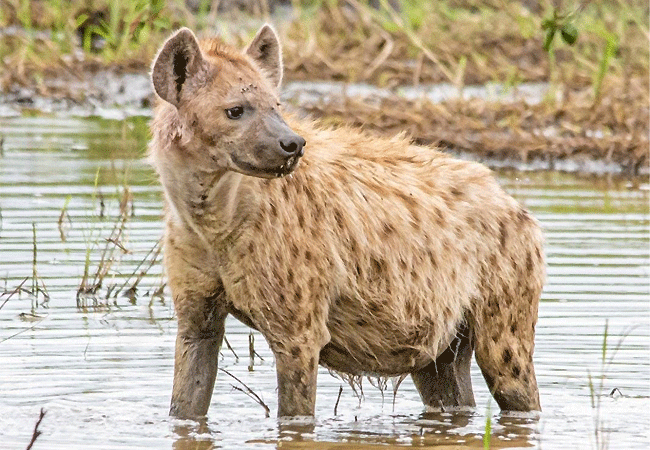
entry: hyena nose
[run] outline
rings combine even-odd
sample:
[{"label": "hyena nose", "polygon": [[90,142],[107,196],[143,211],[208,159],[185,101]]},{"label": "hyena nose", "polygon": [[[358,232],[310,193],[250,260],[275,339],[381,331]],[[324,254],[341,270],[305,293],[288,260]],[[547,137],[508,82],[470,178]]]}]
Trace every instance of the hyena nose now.
[{"label": "hyena nose", "polygon": [[281,147],[283,151],[287,153],[287,156],[292,156],[296,155],[300,157],[304,154],[304,147],[306,143],[305,139],[297,135],[290,136],[281,137],[279,141]]}]

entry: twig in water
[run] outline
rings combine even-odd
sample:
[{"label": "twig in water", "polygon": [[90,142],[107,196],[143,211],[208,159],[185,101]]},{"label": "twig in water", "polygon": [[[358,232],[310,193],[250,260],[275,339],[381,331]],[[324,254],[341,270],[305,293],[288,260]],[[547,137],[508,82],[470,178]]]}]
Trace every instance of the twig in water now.
[{"label": "twig in water", "polygon": [[339,389],[339,390],[336,402],[334,408],[334,415],[336,416],[339,403],[343,389],[343,388],[342,384]]},{"label": "twig in water", "polygon": [[62,242],[66,242],[66,235],[63,226],[64,219],[67,217],[69,224],[70,222],[70,218],[67,212],[67,209],[72,196],[68,195],[65,201],[58,220],[58,229],[60,234],[60,238]]},{"label": "twig in water", "polygon": [[36,231],[36,226],[34,222],[32,223],[33,239],[33,250],[32,273],[32,294],[36,297],[36,301],[38,301],[37,297],[38,293],[38,285],[37,262],[37,254]]},{"label": "twig in water", "polygon": [[38,430],[38,428],[46,413],[46,411],[42,408],[41,408],[39,417],[34,427],[33,435],[32,436],[31,440],[26,448],[26,450],[30,450],[38,437],[40,436],[42,432]]},{"label": "twig in water", "polygon": [[164,290],[166,286],[166,282],[165,284],[161,279],[161,283],[159,286],[151,295],[152,298],[157,297],[164,301]]},{"label": "twig in water", "polygon": [[104,198],[102,193],[101,190],[98,190],[98,195],[100,203],[100,207],[99,218],[102,219],[103,219],[104,216],[105,206]]},{"label": "twig in water", "polygon": [[237,377],[225,369],[221,368],[219,369],[234,379],[244,387],[244,389],[234,385],[231,385],[233,388],[244,393],[259,404],[259,405],[263,407],[265,411],[266,418],[270,418],[270,409],[258,395]]},{"label": "twig in water", "polygon": [[109,243],[111,243],[118,247],[122,252],[126,254],[130,254],[131,252],[123,246],[123,244],[113,238],[106,238],[105,240]]},{"label": "twig in water", "polygon": [[239,360],[239,358],[235,351],[234,350],[225,336],[224,335],[224,340],[228,348],[233,354],[235,356],[236,360]]},{"label": "twig in water", "polygon": [[255,352],[254,347],[254,336],[252,332],[252,330],[249,334],[249,364],[248,369],[249,371],[253,371],[254,361]]},{"label": "twig in water", "polygon": [[15,333],[14,334],[0,340],[0,344],[19,335],[23,333],[34,329],[44,320],[49,316],[44,316],[46,317],[43,317],[39,320],[35,324],[28,328],[26,328]]},{"label": "twig in water", "polygon": [[26,282],[28,279],[28,277],[26,277],[13,291],[9,292],[5,292],[2,294],[0,296],[3,295],[8,294],[7,298],[6,298],[0,306],[0,310],[8,302],[11,297],[22,290],[24,291],[23,286]]},{"label": "twig in water", "polygon": [[610,392],[609,396],[612,397],[614,397],[614,395],[617,391],[620,396],[623,396],[622,392],[617,388],[615,388]]},{"label": "twig in water", "polygon": [[[33,221],[32,225],[33,237],[33,254],[32,277],[32,295],[34,298],[34,302],[32,306],[32,310],[35,310],[38,305],[38,293],[41,292],[44,297],[44,302],[49,301],[49,294],[47,290],[43,281],[39,278],[37,270],[37,252],[36,229],[36,225]],[[42,286],[42,289],[39,285],[39,281]]]},{"label": "twig in water", "polygon": [[[128,278],[116,292],[126,296],[131,295],[135,298],[137,287],[144,277],[155,263],[159,256],[162,250],[162,239],[159,239],[153,247],[149,251]],[[151,259],[146,267],[141,270],[140,269],[151,255]],[[126,287],[131,281],[132,277],[136,277],[130,288],[126,289]],[[135,274],[140,270],[139,274]]]},{"label": "twig in water", "polygon": [[248,368],[249,371],[253,371],[254,359],[256,355],[261,361],[265,360],[255,351],[254,346],[254,336],[252,331],[250,331],[249,336],[249,356],[250,360]]}]

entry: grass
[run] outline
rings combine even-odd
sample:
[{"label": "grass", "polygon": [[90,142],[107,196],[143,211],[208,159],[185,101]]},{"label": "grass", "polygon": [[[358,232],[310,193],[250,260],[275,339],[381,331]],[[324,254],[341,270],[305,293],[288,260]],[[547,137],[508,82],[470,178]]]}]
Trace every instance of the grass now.
[{"label": "grass", "polygon": [[[119,296],[128,298],[134,305],[137,299],[139,286],[154,265],[160,262],[162,249],[161,240],[157,241],[153,246],[135,266],[130,274],[122,274],[119,265],[123,257],[132,255],[128,247],[128,226],[134,209],[132,192],[127,183],[128,169],[124,173],[123,186],[116,186],[116,193],[110,198],[111,204],[108,209],[103,196],[98,186],[100,175],[99,169],[96,173],[92,198],[93,214],[84,221],[88,224],[84,234],[86,245],[86,255],[83,274],[77,292],[77,307],[86,307],[89,299],[94,306],[106,305]],[[158,287],[151,286],[147,293],[151,298],[161,297],[165,284],[162,278]]]},{"label": "grass", "polygon": [[[93,308],[106,309],[122,303],[121,298],[127,298],[132,304],[139,300],[164,302],[163,293],[165,282],[160,266],[162,250],[157,234],[162,232],[158,208],[143,220],[154,220],[152,233],[131,243],[134,216],[138,213],[147,214],[149,198],[143,202],[141,212],[134,209],[134,190],[153,184],[155,180],[152,171],[141,167],[132,168],[132,161],[141,158],[148,136],[147,119],[136,118],[119,122],[98,120],[93,129],[107,130],[108,134],[81,136],[80,140],[88,145],[86,157],[88,163],[97,167],[77,176],[74,187],[67,185],[60,195],[46,190],[47,201],[50,206],[59,203],[59,209],[50,220],[43,212],[26,213],[27,220],[18,240],[26,253],[14,256],[8,246],[7,260],[8,273],[4,274],[0,286],[0,309],[10,301],[24,299],[30,303],[28,314],[34,315],[42,306],[47,308],[52,288],[60,295],[70,286],[79,309]],[[0,210],[0,238],[9,245],[11,237],[7,238],[6,210]],[[52,166],[51,171],[75,169],[62,166]],[[132,187],[130,178],[138,179]],[[2,219],[3,211],[5,215],[4,230]],[[12,230],[17,221],[12,219]],[[12,266],[10,261],[16,261],[16,267]],[[82,193],[75,191],[78,186]]]},{"label": "grass", "polygon": [[[644,76],[648,73],[647,48],[647,3],[633,0],[609,2],[599,1],[585,3],[566,1],[562,12],[555,11],[549,1],[540,12],[531,12],[516,1],[460,1],[421,2],[403,1],[401,13],[396,12],[383,0],[381,9],[375,10],[355,0],[351,12],[342,11],[337,3],[325,2],[317,19],[293,22],[288,31],[286,63],[292,76],[313,79],[316,72],[348,81],[367,81],[386,86],[426,82],[450,82],[462,85],[514,79],[521,81],[550,81],[551,64],[544,48],[545,32],[543,25],[554,14],[568,15],[567,11],[575,11],[571,16],[579,35],[573,46],[556,45],[554,66],[559,82],[582,87],[591,84],[595,72],[599,70],[599,62],[605,42],[604,29],[619,37],[621,54],[606,71],[610,77]],[[365,71],[389,42],[393,44],[390,54],[374,73]],[[419,22],[409,21],[407,17],[419,17]],[[633,62],[629,52],[637,52]],[[317,54],[309,56],[313,49]],[[405,64],[414,61],[418,64]]]},{"label": "grass", "polygon": [[[595,1],[591,2],[565,1],[560,11],[549,2],[542,2],[538,11],[528,9],[518,2],[465,0],[445,0],[434,2],[403,0],[397,12],[387,0],[381,0],[379,9],[371,8],[362,0],[294,0],[293,19],[278,21],[284,44],[287,79],[332,79],[352,82],[364,81],[383,86],[433,82],[451,82],[460,86],[491,81],[548,81],[552,73],[557,73],[558,81],[575,86],[593,85],[601,88],[605,78],[645,77],[648,73],[648,4],[639,0]],[[172,29],[187,25],[201,34],[211,29],[216,22],[223,28],[231,16],[210,12],[204,5],[194,12],[181,0],[163,2],[158,0],[81,1],[44,0],[37,3],[24,0],[1,0],[5,5],[0,16],[0,26],[15,28],[15,33],[3,35],[0,56],[6,70],[20,78],[28,77],[26,70],[44,75],[52,71],[73,69],[76,65],[113,66],[146,69],[159,46]],[[256,21],[241,13],[234,16],[238,30],[230,24],[226,39],[239,45],[248,39]],[[573,46],[560,45],[557,38],[549,50],[553,56],[549,59],[544,48],[551,30],[566,37],[569,26],[575,41]],[[258,10],[264,19],[267,2],[260,0]]]},{"label": "grass", "polygon": [[628,328],[622,335],[613,349],[608,346],[609,330],[608,321],[606,321],[603,334],[603,341],[601,347],[601,366],[597,375],[593,375],[588,369],[588,384],[594,423],[594,430],[595,448],[598,450],[605,450],[609,447],[608,432],[605,420],[602,414],[602,398],[607,395],[603,393],[608,391],[611,398],[617,392],[621,392],[617,387],[605,389],[605,382],[612,363],[627,336],[631,333],[636,326]]},{"label": "grass", "polygon": [[483,446],[484,450],[489,450],[490,448],[492,432],[492,420],[491,407],[491,403],[489,400],[486,410],[486,419],[483,438]]},{"label": "grass", "polygon": [[49,294],[43,280],[39,277],[37,267],[38,260],[37,255],[37,246],[36,223],[32,223],[33,248],[32,269],[32,287],[31,292],[33,301],[32,302],[32,312],[33,314],[38,306],[39,294],[43,295],[42,303],[49,301]]},{"label": "grass", "polygon": [[39,299],[41,299],[40,306],[46,305],[50,298],[49,293],[43,279],[39,276],[37,267],[38,265],[38,248],[36,228],[36,224],[32,222],[32,262],[31,289],[24,287],[30,279],[30,276],[24,278],[15,288],[8,290],[5,282],[5,287],[3,291],[0,291],[0,310],[14,295],[27,294],[31,301],[31,307],[29,315],[36,318],[36,311],[39,306]]}]

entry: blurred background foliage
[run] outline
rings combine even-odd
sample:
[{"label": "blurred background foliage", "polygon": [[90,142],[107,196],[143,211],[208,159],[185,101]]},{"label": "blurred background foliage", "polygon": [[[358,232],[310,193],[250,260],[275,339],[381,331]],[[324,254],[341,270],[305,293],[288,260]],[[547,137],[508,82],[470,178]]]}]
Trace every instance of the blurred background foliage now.
[{"label": "blurred background foliage", "polygon": [[383,86],[437,82],[448,82],[458,85],[495,81],[514,84],[524,81],[556,81],[578,86],[592,85],[597,96],[606,75],[623,80],[648,77],[648,1],[638,0],[551,1],[535,0],[506,1],[498,0],[171,0],[0,0],[0,59],[3,69],[2,82],[38,82],[39,77],[59,71],[107,67],[146,70],[158,47],[170,31],[187,25],[201,35],[220,33],[230,42],[242,46],[263,20],[273,22],[282,34],[288,79],[327,79],[353,82],[364,81]]},{"label": "blurred background foliage", "polygon": [[[41,95],[78,98],[78,94],[70,93],[87,75],[103,71],[146,74],[157,49],[172,30],[188,25],[200,36],[220,35],[227,42],[243,48],[263,22],[271,22],[279,32],[284,49],[285,81],[333,81],[371,84],[385,89],[443,83],[459,94],[457,98],[433,104],[425,99],[408,100],[397,95],[379,102],[354,99],[297,107],[328,124],[356,124],[373,133],[388,134],[404,131],[415,141],[496,157],[527,161],[541,157],[552,167],[555,159],[580,157],[613,161],[631,174],[648,167],[649,90],[649,5],[647,0],[177,0],[0,0],[0,93],[27,91]],[[495,83],[504,92],[526,83],[541,83],[547,93],[541,103],[465,98],[464,86]]]}]

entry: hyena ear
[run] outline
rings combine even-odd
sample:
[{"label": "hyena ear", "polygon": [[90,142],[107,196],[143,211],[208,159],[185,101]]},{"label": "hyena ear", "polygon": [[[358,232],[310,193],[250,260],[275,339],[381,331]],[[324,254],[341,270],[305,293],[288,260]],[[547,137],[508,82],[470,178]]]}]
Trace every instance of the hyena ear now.
[{"label": "hyena ear", "polygon": [[156,93],[164,100],[178,107],[181,97],[181,91],[188,80],[199,71],[204,62],[197,39],[191,30],[183,27],[170,37],[165,43],[159,52],[152,67],[152,82]]},{"label": "hyena ear", "polygon": [[273,84],[274,86],[279,87],[282,80],[283,71],[282,64],[282,55],[279,40],[271,25],[265,24],[258,32],[253,40],[246,49],[245,53],[255,61]]}]

